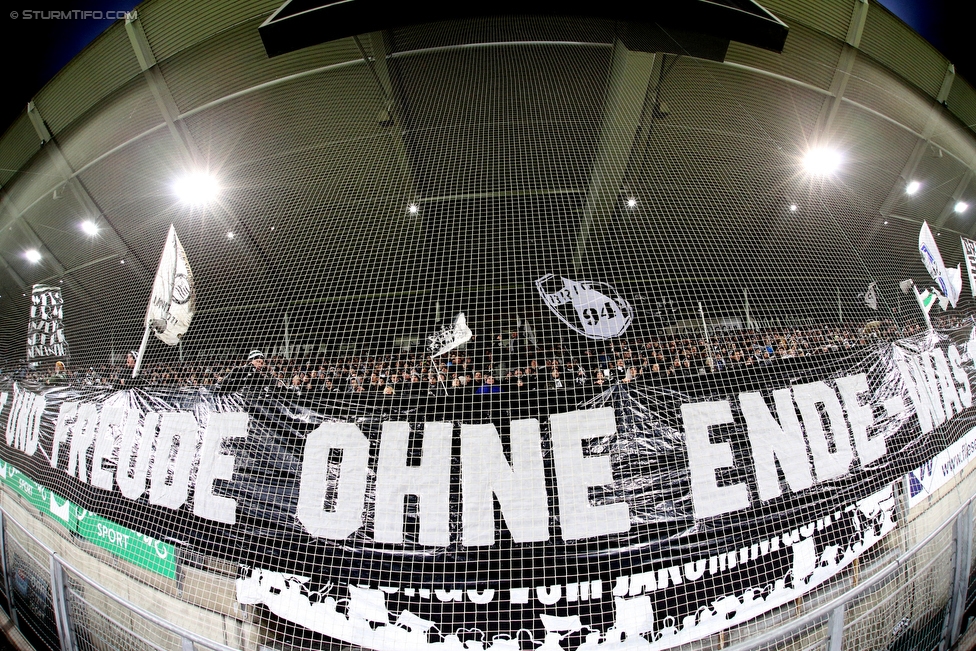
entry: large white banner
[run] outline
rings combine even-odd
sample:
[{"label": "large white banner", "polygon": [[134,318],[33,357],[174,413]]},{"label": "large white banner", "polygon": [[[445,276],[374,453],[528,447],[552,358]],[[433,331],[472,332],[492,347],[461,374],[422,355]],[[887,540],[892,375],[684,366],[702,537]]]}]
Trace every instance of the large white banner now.
[{"label": "large white banner", "polygon": [[976,241],[961,237],[961,242],[967,267],[972,295],[976,298],[976,274],[974,274],[974,267],[976,267]]},{"label": "large white banner", "polygon": [[157,338],[170,346],[177,345],[188,329],[195,310],[195,294],[192,273],[185,251],[181,244],[173,226],[171,225],[160,261],[145,318],[145,325],[152,328]]},{"label": "large white banner", "polygon": [[946,268],[933,236],[927,222],[923,222],[919,237],[919,249],[922,260],[931,277],[937,284],[940,292],[947,297],[952,306],[956,307],[961,291],[961,271],[958,265],[952,269]]},{"label": "large white banner", "polygon": [[48,357],[65,357],[67,353],[67,345],[64,333],[63,320],[63,303],[60,287],[40,284],[35,284],[32,291],[30,321],[27,339],[27,360],[31,361]]}]

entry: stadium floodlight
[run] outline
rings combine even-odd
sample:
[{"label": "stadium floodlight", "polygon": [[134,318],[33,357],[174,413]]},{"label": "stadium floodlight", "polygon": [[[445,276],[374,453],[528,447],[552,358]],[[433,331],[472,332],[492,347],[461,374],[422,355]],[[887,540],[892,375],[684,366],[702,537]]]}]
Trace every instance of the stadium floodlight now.
[{"label": "stadium floodlight", "polygon": [[839,168],[841,161],[841,156],[839,152],[829,148],[821,147],[809,150],[804,157],[803,161],[804,167],[810,174],[821,176],[826,176],[832,174]]},{"label": "stadium floodlight", "polygon": [[914,181],[909,182],[905,189],[906,194],[913,195],[917,193],[921,186],[920,182],[912,180]]},{"label": "stadium floodlight", "polygon": [[791,212],[795,212],[798,210],[798,206],[796,204],[792,204],[788,207]]},{"label": "stadium floodlight", "polygon": [[25,251],[24,256],[29,262],[34,263],[38,263],[42,257],[39,251],[35,249],[32,249]]},{"label": "stadium floodlight", "polygon": [[419,207],[415,204],[410,204],[408,207],[408,212],[411,214],[417,214],[419,211]]},{"label": "stadium floodlight", "polygon": [[954,207],[954,211],[959,214],[963,213],[967,210],[969,206],[966,202],[962,201],[958,201]]},{"label": "stadium floodlight", "polygon": [[97,226],[92,220],[87,220],[82,222],[80,226],[83,232],[89,236],[93,236],[97,234],[99,230]]},{"label": "stadium floodlight", "polygon": [[227,232],[226,237],[230,240],[234,239],[235,235],[233,232]]},{"label": "stadium floodlight", "polygon": [[632,197],[627,199],[626,203],[627,207],[632,209],[636,207],[637,203],[637,199]]},{"label": "stadium floodlight", "polygon": [[208,204],[216,198],[219,192],[219,185],[215,177],[205,172],[195,172],[186,175],[175,182],[173,187],[176,194],[183,203],[194,206],[202,206]]}]

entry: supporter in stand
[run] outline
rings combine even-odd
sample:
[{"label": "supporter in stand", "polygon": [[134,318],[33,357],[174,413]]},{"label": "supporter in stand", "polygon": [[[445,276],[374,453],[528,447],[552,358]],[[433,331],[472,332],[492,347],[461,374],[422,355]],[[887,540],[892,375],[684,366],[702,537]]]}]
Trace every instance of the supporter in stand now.
[{"label": "supporter in stand", "polygon": [[486,375],[484,379],[484,384],[475,391],[475,394],[483,395],[486,394],[496,394],[501,393],[501,389],[500,385],[496,385],[492,375]]},{"label": "supporter in stand", "polygon": [[139,358],[137,350],[130,350],[127,354],[124,368],[117,378],[117,386],[121,389],[127,389],[140,388],[146,386],[146,382],[144,369],[140,369],[143,373],[133,379],[132,374]]},{"label": "supporter in stand", "polygon": [[66,384],[68,381],[65,365],[62,361],[59,360],[55,362],[54,373],[45,380],[45,384],[49,385]]},{"label": "supporter in stand", "polygon": [[[192,363],[161,362],[143,365],[137,384],[155,388],[210,387],[222,394],[246,389],[254,378],[260,388],[276,385],[275,377],[283,378],[282,387],[293,382],[303,399],[334,397],[348,387],[349,397],[366,394],[388,396],[387,387],[393,387],[395,395],[451,394],[460,395],[488,386],[482,393],[495,392],[503,385],[514,392],[548,388],[554,391],[570,391],[582,386],[605,390],[618,383],[666,382],[677,376],[730,372],[755,365],[785,365],[801,363],[802,358],[867,347],[923,332],[925,325],[912,325],[900,331],[890,319],[859,324],[710,331],[710,341],[682,334],[658,334],[649,339],[624,338],[577,348],[562,342],[543,347],[518,338],[518,360],[508,360],[505,373],[498,371],[505,357],[496,349],[470,346],[440,362],[411,352],[309,359],[257,358],[238,368],[226,360]],[[131,372],[136,362],[136,351],[130,351],[123,366],[96,365],[64,369],[65,381],[73,386],[112,390],[133,388]],[[48,378],[42,369],[5,364],[8,373],[17,368],[16,376],[11,379],[43,383]],[[974,325],[970,316],[948,315],[933,318],[933,324],[941,330]]]},{"label": "supporter in stand", "polygon": [[223,378],[220,384],[219,392],[224,394],[241,391],[252,390],[267,390],[279,384],[274,378],[264,371],[265,359],[264,353],[259,350],[252,350],[249,355],[247,363],[234,369]]}]

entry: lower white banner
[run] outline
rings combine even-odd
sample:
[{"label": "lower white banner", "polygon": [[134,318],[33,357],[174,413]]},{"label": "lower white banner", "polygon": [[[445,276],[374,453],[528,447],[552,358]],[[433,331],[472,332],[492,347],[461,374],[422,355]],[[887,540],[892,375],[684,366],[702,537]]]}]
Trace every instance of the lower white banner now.
[{"label": "lower white banner", "polygon": [[[406,609],[390,612],[389,600],[417,600],[419,613],[426,610],[420,602],[462,602],[469,609],[496,607],[506,611],[534,605],[553,614],[538,614],[546,633],[544,640],[534,640],[540,651],[562,651],[561,639],[584,629],[588,631],[576,651],[595,649],[637,649],[655,651],[694,641],[748,620],[793,601],[835,575],[895,528],[893,487],[889,485],[877,492],[822,518],[747,546],[676,566],[637,574],[600,576],[564,585],[514,585],[504,589],[459,589],[455,586],[346,585],[330,584],[323,589],[314,590],[308,577],[245,567],[237,584],[237,600],[243,604],[264,604],[276,615],[309,629],[352,644],[380,651],[463,651],[474,648],[490,651],[518,651],[520,635],[532,634],[524,629],[499,634],[489,641],[481,630],[479,647],[464,644],[457,631],[441,630],[440,624]],[[656,623],[652,595],[682,581],[690,584],[713,574],[735,573],[743,579],[731,594],[712,595],[703,601],[689,601],[681,618],[670,616]],[[576,604],[612,599],[614,621],[605,631],[583,625],[579,615],[567,615]],[[770,555],[786,552],[790,560],[776,577],[768,574],[758,583],[749,582],[749,566],[762,566]],[[833,528],[848,533],[846,545],[822,544],[822,533]],[[466,635],[479,632],[467,627]]]}]

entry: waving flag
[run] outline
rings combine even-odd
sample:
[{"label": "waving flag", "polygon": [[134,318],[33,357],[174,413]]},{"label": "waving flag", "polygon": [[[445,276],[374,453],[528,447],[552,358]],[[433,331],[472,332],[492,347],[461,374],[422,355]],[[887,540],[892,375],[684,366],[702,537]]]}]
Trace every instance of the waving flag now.
[{"label": "waving flag", "polygon": [[875,281],[870,283],[865,293],[858,295],[863,301],[866,306],[874,310],[878,310],[876,288],[877,282]]},{"label": "waving flag", "polygon": [[184,249],[181,244],[173,226],[171,225],[159,264],[145,318],[146,327],[151,328],[158,339],[171,346],[177,345],[188,329],[195,310],[195,295],[192,272]]},{"label": "waving flag", "polygon": [[919,237],[919,249],[922,260],[941,293],[946,297],[953,307],[956,307],[961,291],[961,271],[958,265],[952,269],[946,268],[933,236],[927,222],[923,222]]},{"label": "waving flag", "polygon": [[435,357],[457,348],[470,340],[473,334],[471,330],[467,325],[464,312],[458,314],[454,322],[448,325],[428,338],[429,350],[431,357]]}]

